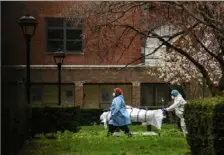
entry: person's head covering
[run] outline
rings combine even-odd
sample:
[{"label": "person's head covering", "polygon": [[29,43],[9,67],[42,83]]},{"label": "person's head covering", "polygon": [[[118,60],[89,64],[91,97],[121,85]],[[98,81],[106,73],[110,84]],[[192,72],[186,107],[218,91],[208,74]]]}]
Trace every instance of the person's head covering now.
[{"label": "person's head covering", "polygon": [[175,97],[179,95],[180,94],[178,90],[172,90],[171,93],[171,95]]},{"label": "person's head covering", "polygon": [[123,95],[123,90],[120,88],[116,88],[115,87],[114,92],[120,95]]}]

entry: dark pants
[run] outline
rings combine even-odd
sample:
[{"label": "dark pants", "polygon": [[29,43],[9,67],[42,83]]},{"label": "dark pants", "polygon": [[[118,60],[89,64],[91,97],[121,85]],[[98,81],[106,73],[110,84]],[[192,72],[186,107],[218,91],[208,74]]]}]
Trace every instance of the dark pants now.
[{"label": "dark pants", "polygon": [[122,132],[123,130],[125,134],[129,136],[132,136],[132,134],[131,134],[127,125],[123,126],[117,126],[109,125],[108,132],[107,136],[112,135],[118,128],[122,130]]}]

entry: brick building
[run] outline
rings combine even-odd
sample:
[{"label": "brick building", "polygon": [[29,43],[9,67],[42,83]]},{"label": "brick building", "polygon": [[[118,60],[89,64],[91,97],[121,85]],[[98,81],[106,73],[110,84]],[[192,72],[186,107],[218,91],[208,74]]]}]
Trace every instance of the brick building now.
[{"label": "brick building", "polygon": [[31,100],[32,104],[44,104],[46,105],[57,104],[57,67],[54,62],[52,53],[59,48],[63,49],[67,54],[62,67],[62,104],[79,105],[83,108],[108,108],[111,103],[113,87],[121,87],[124,91],[126,104],[135,106],[146,105],[150,106],[157,105],[161,105],[162,98],[168,103],[170,87],[156,76],[152,76],[147,73],[149,67],[144,65],[138,66],[141,62],[139,61],[122,70],[118,70],[128,63],[141,56],[141,49],[140,38],[137,37],[129,49],[117,64],[114,58],[110,61],[99,62],[88,50],[83,50],[83,39],[76,37],[83,33],[85,24],[79,26],[81,28],[75,28],[69,27],[61,14],[63,6],[68,8],[76,2],[30,2],[2,2],[2,62],[4,74],[8,76],[4,78],[10,82],[17,82],[26,77],[25,66],[26,62],[25,41],[18,23],[19,18],[28,12],[37,19],[38,23],[35,35],[32,39],[31,44]]}]

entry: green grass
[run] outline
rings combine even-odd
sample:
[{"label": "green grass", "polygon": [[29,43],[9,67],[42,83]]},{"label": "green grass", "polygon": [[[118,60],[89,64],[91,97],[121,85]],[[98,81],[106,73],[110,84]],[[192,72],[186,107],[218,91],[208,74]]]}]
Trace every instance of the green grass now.
[{"label": "green grass", "polygon": [[[106,137],[107,131],[101,126],[82,126],[80,132],[76,133],[66,132],[62,134],[58,133],[56,134],[57,140],[47,139],[43,136],[39,139],[35,139],[32,143],[24,147],[24,148],[19,155],[185,155],[189,152],[189,148],[184,137],[183,137],[181,132],[177,129],[176,125],[168,124],[164,124],[162,130],[160,131],[161,135],[159,136],[150,136],[136,135],[133,137],[128,137],[122,133],[121,137]],[[130,130],[133,132],[146,132],[146,126],[137,125],[139,126],[130,126]],[[154,128],[153,127],[153,131],[160,132]]]}]

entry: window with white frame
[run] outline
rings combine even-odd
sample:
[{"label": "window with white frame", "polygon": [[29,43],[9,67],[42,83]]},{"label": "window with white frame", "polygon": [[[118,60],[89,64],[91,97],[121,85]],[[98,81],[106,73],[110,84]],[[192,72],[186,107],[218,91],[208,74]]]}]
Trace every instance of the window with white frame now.
[{"label": "window with white frame", "polygon": [[[147,38],[145,45],[146,46],[141,48],[142,55],[145,55],[145,61],[144,59],[145,65],[151,66],[155,66],[162,62],[162,55],[165,51],[166,53],[166,46],[164,45],[158,49],[155,53],[153,53],[155,49],[159,47],[162,43],[159,39],[155,38]],[[155,30],[154,32],[159,35],[165,37],[163,37],[165,40],[169,38],[164,36],[170,36],[174,34],[176,30],[171,26],[167,25],[164,25]],[[152,53],[154,54],[151,54]]]},{"label": "window with white frame", "polygon": [[48,53],[55,52],[60,49],[67,53],[81,53],[83,52],[82,47],[83,49],[83,41],[82,37],[83,29],[83,20],[78,18],[76,19],[66,20],[68,19],[62,18],[46,18],[47,32],[47,51]]}]

